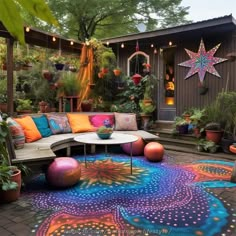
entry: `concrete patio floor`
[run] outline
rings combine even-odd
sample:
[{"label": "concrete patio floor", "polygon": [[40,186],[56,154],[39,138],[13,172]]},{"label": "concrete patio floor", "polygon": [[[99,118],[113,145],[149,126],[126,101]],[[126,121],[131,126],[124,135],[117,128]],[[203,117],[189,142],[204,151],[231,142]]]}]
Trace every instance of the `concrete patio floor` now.
[{"label": "concrete patio floor", "polygon": [[[35,223],[35,219],[39,219],[39,222],[42,214],[40,211],[35,211],[31,209],[31,205],[27,203],[27,198],[26,200],[22,195],[18,201],[8,204],[0,205],[0,236],[11,236],[15,235],[20,236],[37,235],[33,230]],[[166,153],[171,157],[170,162],[174,164],[191,163],[200,160],[217,160],[228,161],[230,160],[222,158],[211,156],[207,156],[188,153],[179,152],[167,150]],[[222,199],[227,199],[227,204],[230,204],[230,208],[236,209],[236,188],[219,188],[211,190],[218,196],[224,198]],[[227,234],[218,234],[224,236],[231,236],[236,235],[236,222],[235,225],[231,232]]]}]

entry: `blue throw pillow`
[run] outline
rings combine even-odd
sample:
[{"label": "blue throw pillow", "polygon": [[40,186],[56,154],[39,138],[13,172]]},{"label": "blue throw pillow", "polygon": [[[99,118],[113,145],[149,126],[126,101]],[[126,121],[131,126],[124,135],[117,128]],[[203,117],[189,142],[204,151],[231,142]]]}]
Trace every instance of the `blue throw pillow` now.
[{"label": "blue throw pillow", "polygon": [[33,120],[38,129],[42,136],[43,137],[47,137],[51,135],[52,135],[51,129],[49,127],[48,121],[45,115],[43,115],[39,117],[32,117]]}]

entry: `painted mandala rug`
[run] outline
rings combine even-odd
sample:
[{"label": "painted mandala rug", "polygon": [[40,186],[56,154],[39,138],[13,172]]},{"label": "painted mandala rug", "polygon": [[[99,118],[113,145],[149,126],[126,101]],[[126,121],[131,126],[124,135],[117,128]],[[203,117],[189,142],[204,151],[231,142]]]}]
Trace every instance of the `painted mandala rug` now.
[{"label": "painted mandala rug", "polygon": [[130,156],[115,154],[108,157],[103,154],[94,156],[87,156],[88,168],[84,167],[84,160],[82,156],[76,156],[81,165],[81,178],[77,185],[66,189],[52,189],[47,184],[44,175],[37,176],[27,186],[24,195],[38,213],[33,232],[36,236],[57,235],[114,236],[118,235],[125,236],[142,236],[157,235],[190,236],[197,235],[201,236],[222,235],[231,235],[235,232],[236,212],[225,199],[212,192],[212,188],[235,188],[236,184],[229,182],[233,166],[233,162],[213,161],[201,161],[194,163],[177,165],[168,160],[171,157],[165,156],[163,161],[158,163],[148,162],[143,156],[133,157],[133,175],[130,174]]}]

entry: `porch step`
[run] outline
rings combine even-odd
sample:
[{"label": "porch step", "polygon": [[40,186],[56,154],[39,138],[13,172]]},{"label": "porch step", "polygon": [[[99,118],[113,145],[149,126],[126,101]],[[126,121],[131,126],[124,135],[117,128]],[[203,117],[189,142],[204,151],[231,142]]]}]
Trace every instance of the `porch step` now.
[{"label": "porch step", "polygon": [[227,159],[231,161],[236,161],[236,155],[234,154],[227,154],[221,151],[217,152],[218,153],[199,152],[196,148],[196,144],[197,140],[195,136],[191,134],[182,135],[174,136],[172,134],[172,129],[158,128],[160,129],[153,129],[148,131],[159,136],[159,141],[164,147],[168,154],[168,150],[181,152],[188,153],[192,153],[205,156],[209,156],[220,159],[223,158]]}]

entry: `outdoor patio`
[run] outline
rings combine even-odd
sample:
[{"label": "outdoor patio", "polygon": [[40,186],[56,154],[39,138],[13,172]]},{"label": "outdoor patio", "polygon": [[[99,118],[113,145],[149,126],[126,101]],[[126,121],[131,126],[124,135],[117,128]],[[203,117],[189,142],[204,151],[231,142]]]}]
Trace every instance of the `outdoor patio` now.
[{"label": "outdoor patio", "polygon": [[[38,209],[29,202],[29,195],[23,193],[18,201],[13,203],[0,206],[0,234],[6,236],[15,235],[19,236],[22,235],[49,235],[40,233],[39,229],[45,219],[45,209]],[[224,183],[219,187],[206,187],[205,192],[210,193],[216,200],[221,202],[228,211],[227,223],[222,227],[221,232],[212,235],[224,235],[231,236],[235,235],[236,209],[236,200],[235,202],[236,188],[234,185],[230,187],[223,187]],[[233,160],[226,159],[218,157],[216,158],[215,154],[212,156],[208,154],[207,156],[173,151],[167,150],[165,154],[168,156],[167,161],[168,165],[181,166],[186,165],[200,161],[220,161],[224,162],[224,161],[233,163]],[[206,172],[213,174],[215,179],[213,181],[224,177],[224,173],[211,167]],[[159,235],[159,234],[146,231],[141,231],[136,234],[128,233],[124,235]],[[106,234],[99,234],[91,230],[89,234],[75,234],[77,235],[119,235],[117,230],[114,234],[110,232]],[[73,235],[68,233],[63,234],[63,232],[58,230],[53,232],[51,235],[68,235]],[[196,231],[196,234],[185,234],[188,235],[202,235],[200,231]],[[41,200],[42,207],[50,203],[47,203]],[[170,231],[167,235],[176,235],[175,233]],[[53,209],[48,209],[48,212],[53,211]],[[74,224],[78,224],[78,222],[74,221]],[[163,231],[161,235],[166,235]],[[153,163],[157,165],[161,163]],[[217,216],[220,217],[220,212]],[[200,172],[203,171],[199,169]]]}]

